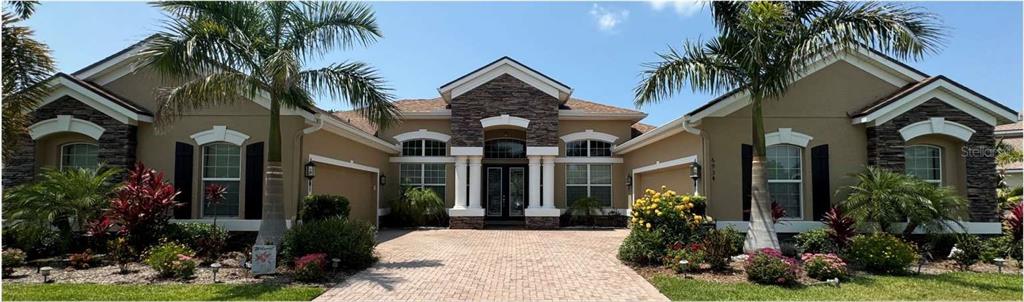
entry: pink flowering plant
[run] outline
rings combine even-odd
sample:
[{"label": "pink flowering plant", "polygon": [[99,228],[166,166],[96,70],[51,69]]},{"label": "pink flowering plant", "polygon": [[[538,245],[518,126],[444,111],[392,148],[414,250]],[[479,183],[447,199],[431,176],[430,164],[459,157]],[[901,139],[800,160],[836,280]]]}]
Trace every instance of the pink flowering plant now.
[{"label": "pink flowering plant", "polygon": [[800,270],[800,267],[795,259],[783,256],[781,252],[775,249],[769,248],[764,248],[750,254],[744,266],[748,280],[759,284],[782,285],[791,285],[797,282]]},{"label": "pink flowering plant", "polygon": [[302,281],[316,281],[322,279],[325,274],[327,262],[327,254],[323,253],[313,253],[300,257],[295,260],[294,271],[296,279]]},{"label": "pink flowering plant", "polygon": [[184,279],[191,278],[194,274],[198,262],[194,259],[194,252],[189,248],[182,244],[174,242],[168,242],[157,245],[146,252],[145,259],[145,263],[156,271],[162,277],[169,278]]},{"label": "pink flowering plant", "polygon": [[836,255],[831,253],[823,254],[805,253],[800,257],[803,264],[803,268],[809,277],[819,280],[826,280],[835,278],[844,279],[848,276],[847,263]]}]

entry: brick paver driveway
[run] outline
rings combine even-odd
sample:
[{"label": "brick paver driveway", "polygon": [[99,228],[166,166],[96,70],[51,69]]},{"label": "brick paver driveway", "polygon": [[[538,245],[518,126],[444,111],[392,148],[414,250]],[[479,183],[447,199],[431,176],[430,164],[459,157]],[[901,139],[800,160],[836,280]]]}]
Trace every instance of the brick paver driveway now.
[{"label": "brick paver driveway", "polygon": [[383,242],[377,248],[381,262],[366,270],[358,273],[332,288],[315,300],[322,301],[395,301],[399,300],[432,301],[472,300],[493,301],[579,300],[594,301],[668,301],[654,287],[628,267],[615,258],[618,245],[627,234],[626,230],[609,230],[579,231],[567,230],[545,231],[513,230],[424,230],[404,233],[392,231],[382,232],[379,236]]}]

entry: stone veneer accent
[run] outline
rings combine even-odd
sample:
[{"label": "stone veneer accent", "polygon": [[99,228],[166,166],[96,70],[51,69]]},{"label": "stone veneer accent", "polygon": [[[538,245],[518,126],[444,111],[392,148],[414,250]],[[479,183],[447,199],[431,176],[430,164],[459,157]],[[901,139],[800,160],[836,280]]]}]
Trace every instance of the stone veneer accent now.
[{"label": "stone veneer accent", "polygon": [[450,216],[449,227],[451,229],[483,229],[485,224],[484,217],[482,216]]},{"label": "stone veneer accent", "polygon": [[505,114],[530,120],[526,135],[526,146],[557,146],[558,140],[558,112],[560,101],[556,98],[551,96],[508,74],[504,74],[451,100],[451,128],[453,136],[451,145],[457,147],[482,147],[484,143],[484,134],[480,120],[486,118]]},{"label": "stone veneer accent", "polygon": [[527,216],[525,222],[525,227],[528,229],[560,229],[560,218],[556,216],[557,217],[533,217]]},{"label": "stone veneer accent", "polygon": [[[993,126],[986,123],[937,99],[932,99],[905,113],[883,124],[867,128],[867,138],[868,164],[898,171],[904,171],[904,152],[905,142],[899,132],[901,128],[913,123],[926,120],[932,117],[942,117],[947,120],[962,124],[976,131],[963,146],[970,150],[991,150],[994,145]],[[995,222],[999,221],[996,197],[997,174],[994,152],[977,152],[962,155],[966,156],[966,193],[969,204],[970,221],[987,222]],[[962,154],[962,150],[946,150],[944,154]]]},{"label": "stone veneer accent", "polygon": [[[136,161],[137,131],[137,126],[125,124],[73,98],[66,97],[45,105],[34,111],[30,123],[34,123],[44,120],[55,118],[59,115],[71,115],[76,118],[90,121],[104,128],[104,132],[97,142],[99,147],[98,159],[108,166],[121,168],[121,173],[114,178],[120,180]],[[22,184],[33,180],[37,172],[35,142],[26,134],[19,143],[18,150],[3,170],[2,183],[4,187]]]}]

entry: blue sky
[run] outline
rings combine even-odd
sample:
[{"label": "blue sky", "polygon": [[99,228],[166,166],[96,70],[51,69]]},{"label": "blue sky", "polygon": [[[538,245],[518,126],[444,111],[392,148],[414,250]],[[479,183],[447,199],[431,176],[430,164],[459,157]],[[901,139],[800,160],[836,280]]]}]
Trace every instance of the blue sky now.
[{"label": "blue sky", "polygon": [[[574,88],[576,97],[632,109],[632,90],[638,82],[643,63],[657,60],[656,53],[681,44],[683,40],[714,36],[714,29],[707,10],[693,5],[657,2],[473,3],[422,3],[378,2],[373,5],[385,38],[368,47],[337,51],[324,62],[311,62],[314,67],[334,61],[359,60],[377,67],[399,98],[434,98],[439,86],[502,56],[509,56]],[[943,74],[1012,108],[1020,110],[1022,97],[1022,2],[980,3],[943,3],[912,3],[939,15],[948,29],[949,39],[941,53],[908,64],[932,75]],[[98,3],[44,2],[28,24],[36,30],[38,38],[50,45],[62,71],[72,72],[109,55],[159,30],[163,17],[160,12],[144,3]],[[677,117],[702,104],[715,96],[683,91],[671,99],[641,109],[650,114],[644,122],[659,125]],[[323,99],[319,104],[323,108],[344,109],[344,104]]]}]

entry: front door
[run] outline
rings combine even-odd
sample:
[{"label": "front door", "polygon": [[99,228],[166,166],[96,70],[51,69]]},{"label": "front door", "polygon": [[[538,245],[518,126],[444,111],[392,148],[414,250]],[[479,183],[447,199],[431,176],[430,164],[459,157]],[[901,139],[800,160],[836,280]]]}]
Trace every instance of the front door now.
[{"label": "front door", "polygon": [[526,167],[522,166],[488,166],[486,170],[484,182],[486,185],[483,195],[486,202],[486,213],[488,218],[522,218],[527,204],[526,187],[527,179]]}]

